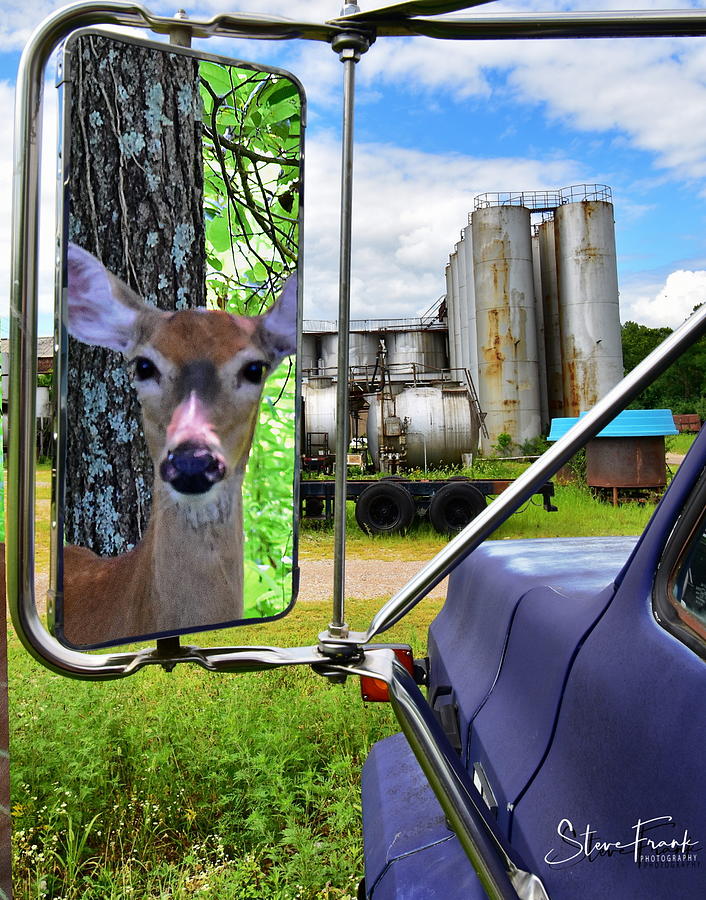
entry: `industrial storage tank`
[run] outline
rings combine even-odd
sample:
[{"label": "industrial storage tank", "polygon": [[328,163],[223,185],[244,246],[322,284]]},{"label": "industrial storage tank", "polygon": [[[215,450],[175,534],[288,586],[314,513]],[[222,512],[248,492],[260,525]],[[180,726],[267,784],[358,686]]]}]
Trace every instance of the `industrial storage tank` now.
[{"label": "industrial storage tank", "polygon": [[480,405],[486,414],[485,422],[489,436],[483,440],[483,451],[489,451],[501,433],[507,433],[517,445],[541,434],[538,355],[529,209],[507,205],[476,209],[472,216],[472,226],[478,360],[478,388]]},{"label": "industrial storage tank", "polygon": [[564,416],[575,416],[589,409],[622,379],[623,370],[613,209],[613,204],[603,200],[583,200],[558,206],[555,215],[556,256],[562,340],[564,407]]},{"label": "industrial storage tank", "polygon": [[320,342],[319,335],[312,333],[304,333],[302,337],[300,363],[302,369],[312,374],[316,374],[318,370],[320,354]]},{"label": "industrial storage tank", "polygon": [[[354,367],[374,366],[376,361],[379,347],[379,334],[375,332],[351,332],[349,339],[349,366]],[[321,335],[321,349],[322,367],[327,375],[331,375],[337,371],[338,363],[338,333],[329,333]]]},{"label": "industrial storage tank", "polygon": [[[477,452],[479,431],[477,418],[472,408],[468,391],[462,386],[408,387],[391,400],[378,393],[365,396],[369,404],[367,427],[368,449],[376,468],[380,469],[380,450],[386,446],[406,446],[404,465],[416,468],[462,464],[462,454]],[[406,437],[403,445],[397,438],[396,432],[404,430]],[[388,426],[383,431],[386,419]]]},{"label": "industrial storage tank", "polygon": [[462,351],[462,358],[459,365],[469,370],[473,384],[478,385],[478,350],[477,345],[476,322],[475,292],[473,270],[473,250],[472,227],[469,223],[462,231],[463,239],[461,244],[465,258],[466,276],[466,291],[462,306],[461,317]]},{"label": "industrial storage tank", "polygon": [[460,305],[459,280],[459,268],[458,255],[455,250],[450,256],[449,262],[451,273],[451,307],[449,313],[449,333],[448,335],[449,345],[453,342],[454,352],[449,354],[450,358],[455,360],[455,366],[460,366],[462,357],[461,332]]},{"label": "industrial storage tank", "polygon": [[[323,435],[326,436],[327,446],[331,453],[335,450],[337,387],[331,378],[316,378],[302,384],[302,395],[304,403],[304,427],[305,435],[311,435],[311,442],[314,447],[323,447],[324,443]],[[303,449],[306,454],[308,449],[305,445]]]},{"label": "industrial storage tank", "polygon": [[541,428],[543,433],[550,427],[550,418],[548,410],[548,392],[544,324],[544,314],[542,296],[540,249],[539,236],[537,230],[533,229],[531,242],[532,250],[535,308],[539,379]]},{"label": "industrial storage tank", "polygon": [[558,288],[554,222],[553,219],[542,222],[538,228],[539,258],[541,274],[542,302],[544,318],[544,330],[548,409],[550,419],[563,416],[564,406],[562,348]]},{"label": "industrial storage tank", "polygon": [[[458,280],[457,290],[458,322],[458,333],[457,337],[458,351],[458,367],[467,367],[468,359],[467,341],[468,331],[468,308],[467,303],[468,291],[467,282],[469,275],[472,279],[472,268],[468,268],[466,255],[463,240],[455,244],[454,251],[457,262]],[[460,372],[457,377],[461,377]]]},{"label": "industrial storage tank", "polygon": [[438,373],[449,366],[446,349],[446,333],[442,330],[420,329],[389,331],[384,332],[384,341],[386,349],[386,363],[390,367],[389,376],[392,381],[402,380],[411,381],[413,371],[423,378],[425,373]]},{"label": "industrial storage tank", "polygon": [[454,305],[455,301],[453,295],[453,279],[450,261],[445,267],[446,303],[447,327],[447,333],[449,364],[451,368],[455,368],[458,364],[456,354],[456,347],[453,337],[453,323]]}]

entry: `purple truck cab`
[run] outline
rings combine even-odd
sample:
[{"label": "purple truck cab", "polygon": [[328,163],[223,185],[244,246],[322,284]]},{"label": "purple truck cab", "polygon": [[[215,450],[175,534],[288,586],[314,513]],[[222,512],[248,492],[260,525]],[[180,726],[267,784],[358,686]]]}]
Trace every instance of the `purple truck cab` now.
[{"label": "purple truck cab", "polygon": [[[427,695],[438,722],[472,782],[483,813],[524,870],[539,877],[546,893],[516,887],[518,898],[649,900],[706,897],[706,437],[701,432],[641,537],[487,541],[452,572],[446,603],[429,629]],[[377,743],[363,769],[365,884],[360,893],[373,900],[485,899],[486,893],[402,734]]]}]

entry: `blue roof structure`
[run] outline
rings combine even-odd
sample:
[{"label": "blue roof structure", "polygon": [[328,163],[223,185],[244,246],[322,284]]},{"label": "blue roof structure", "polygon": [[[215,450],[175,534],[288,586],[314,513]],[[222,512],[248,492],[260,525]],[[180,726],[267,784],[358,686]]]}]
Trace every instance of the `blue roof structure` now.
[{"label": "blue roof structure", "polygon": [[[678,434],[678,430],[675,426],[671,410],[667,409],[653,409],[651,410],[624,410],[599,432],[597,437],[646,437],[672,435]],[[561,438],[586,413],[582,413],[580,417],[570,417],[554,418],[551,423],[551,427],[548,440],[555,441]]]}]

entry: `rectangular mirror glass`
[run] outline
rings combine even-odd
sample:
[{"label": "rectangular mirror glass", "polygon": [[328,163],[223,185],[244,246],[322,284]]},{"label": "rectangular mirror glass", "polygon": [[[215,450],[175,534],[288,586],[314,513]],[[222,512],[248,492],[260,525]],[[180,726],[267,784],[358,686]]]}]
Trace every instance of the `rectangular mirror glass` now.
[{"label": "rectangular mirror glass", "polygon": [[296,352],[299,316],[297,279],[305,106],[300,84],[285,72],[95,31],[81,31],[67,40],[63,66],[63,300],[57,325],[56,393],[59,399],[54,507],[54,548],[49,607],[50,627],[68,647],[96,647],[262,620],[283,615],[294,601],[296,579],[297,399]]}]

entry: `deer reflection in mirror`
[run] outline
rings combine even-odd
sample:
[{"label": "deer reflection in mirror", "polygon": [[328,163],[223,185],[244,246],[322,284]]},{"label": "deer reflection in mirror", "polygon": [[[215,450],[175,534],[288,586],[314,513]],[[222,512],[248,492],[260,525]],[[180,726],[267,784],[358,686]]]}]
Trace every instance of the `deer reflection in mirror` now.
[{"label": "deer reflection in mirror", "polygon": [[68,545],[64,551],[63,625],[65,638],[77,645],[104,643],[129,637],[171,632],[235,621],[243,615],[243,559],[242,480],[251,446],[264,380],[283,358],[296,352],[297,296],[295,276],[288,280],[275,306],[261,316],[243,317],[216,310],[185,310],[169,313],[146,304],[88,252],[72,244],[68,253],[68,331],[81,341],[124,353],[141,406],[145,436],[155,471],[152,515],[145,536],[133,549],[118,557],[102,558],[86,548]]}]

